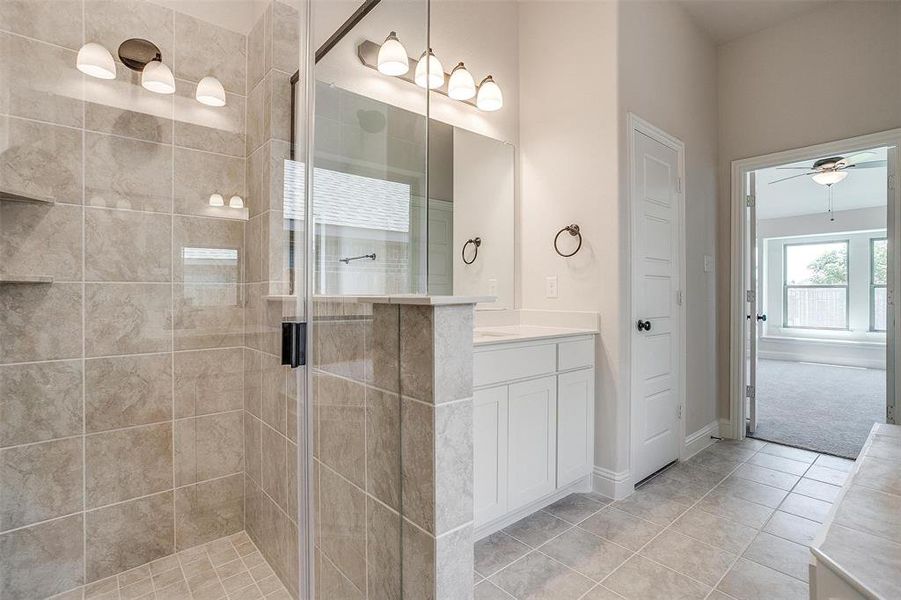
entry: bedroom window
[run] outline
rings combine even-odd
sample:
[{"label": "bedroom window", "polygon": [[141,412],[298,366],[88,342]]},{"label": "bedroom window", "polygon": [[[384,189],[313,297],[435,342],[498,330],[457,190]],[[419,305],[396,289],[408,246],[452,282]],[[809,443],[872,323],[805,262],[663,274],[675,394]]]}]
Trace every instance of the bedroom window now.
[{"label": "bedroom window", "polygon": [[885,332],[887,320],[887,238],[872,238],[870,244],[870,331]]},{"label": "bedroom window", "polygon": [[830,329],[848,329],[849,313],[848,272],[848,241],[785,244],[784,264],[783,326],[787,328]]}]

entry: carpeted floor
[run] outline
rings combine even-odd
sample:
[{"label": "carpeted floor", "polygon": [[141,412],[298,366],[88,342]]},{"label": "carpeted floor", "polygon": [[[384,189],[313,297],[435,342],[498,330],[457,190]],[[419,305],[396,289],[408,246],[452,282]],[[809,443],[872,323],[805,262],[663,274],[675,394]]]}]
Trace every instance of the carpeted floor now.
[{"label": "carpeted floor", "polygon": [[857,369],[775,360],[760,360],[757,384],[757,430],[753,437],[820,452],[851,458],[856,458],[874,422],[885,422],[885,370]]}]

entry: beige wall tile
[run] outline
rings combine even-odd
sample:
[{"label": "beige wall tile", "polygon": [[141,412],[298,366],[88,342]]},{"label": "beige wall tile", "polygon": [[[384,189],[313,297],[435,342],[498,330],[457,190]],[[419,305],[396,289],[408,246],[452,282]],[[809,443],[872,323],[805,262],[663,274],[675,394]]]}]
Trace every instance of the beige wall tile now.
[{"label": "beige wall tile", "polygon": [[226,105],[222,107],[212,107],[199,103],[195,98],[197,82],[180,80],[176,80],[176,94],[174,98],[175,130],[175,143],[179,146],[240,157],[244,158],[245,146],[244,134],[245,104],[244,96],[226,92]]},{"label": "beige wall tile", "polygon": [[348,600],[362,600],[364,597],[363,592],[359,589],[346,577],[329,561],[321,558],[317,558],[316,562],[319,567],[319,576],[317,580],[318,593],[317,598],[323,599],[330,598],[340,598]]},{"label": "beige wall tile", "polygon": [[288,367],[281,365],[280,357],[270,354],[261,354],[262,379],[261,418],[268,425],[283,435],[286,431],[287,410],[286,405],[287,377],[293,375]]},{"label": "beige wall tile", "polygon": [[6,33],[0,33],[0,81],[4,90],[0,97],[0,109],[7,114],[81,128],[83,121],[83,94],[81,73],[73,68],[77,52]]},{"label": "beige wall tile", "polygon": [[171,67],[173,55],[173,11],[157,4],[143,0],[84,0],[85,22],[85,39],[102,44],[115,55],[120,44],[127,38],[142,38],[150,40],[159,47],[164,61]]},{"label": "beige wall tile", "polygon": [[210,348],[236,347],[241,345],[243,338],[243,318],[242,285],[236,284],[178,284],[174,286],[175,325],[175,350],[183,350]]},{"label": "beige wall tile", "polygon": [[270,138],[271,120],[271,86],[268,74],[261,81],[248,91],[246,101],[246,144],[245,155],[250,156],[264,143]]},{"label": "beige wall tile", "polygon": [[354,320],[342,321],[319,321],[314,323],[313,327],[318,329],[315,339],[315,364],[322,370],[358,381],[364,381],[366,348],[364,335],[365,325],[362,320]]},{"label": "beige wall tile", "polygon": [[171,251],[171,216],[162,214],[90,208],[85,210],[85,279],[91,281],[168,282],[172,276]]},{"label": "beige wall tile", "polygon": [[53,2],[35,2],[31,0],[5,0],[0,18],[0,29],[13,32],[75,50],[79,49],[82,44],[82,30],[83,26],[82,11],[82,2],[78,0],[60,0]]},{"label": "beige wall tile", "polygon": [[316,376],[317,393],[316,398],[318,413],[319,456],[322,461],[360,487],[365,487],[366,445],[365,418],[365,389],[363,384],[322,373]]},{"label": "beige wall tile", "polygon": [[400,399],[397,395],[372,388],[366,388],[366,431],[367,491],[374,496],[394,509],[399,511],[401,480],[400,450],[401,442],[400,416],[401,410]]},{"label": "beige wall tile", "polygon": [[[288,213],[290,208],[286,205],[285,182],[286,172],[288,168],[302,170],[304,166],[299,162],[292,162],[290,156],[291,147],[289,142],[277,139],[273,139],[269,144],[270,150],[269,154],[270,164],[268,169],[269,179],[266,191],[269,198],[269,206],[275,210],[283,210]],[[298,203],[302,202],[301,192],[297,191],[293,200]],[[293,161],[301,161],[303,157],[297,156]],[[291,191],[291,185],[288,190]]]},{"label": "beige wall tile", "polygon": [[473,521],[473,406],[471,400],[437,406],[435,410],[434,434],[435,444],[435,530],[439,535]]},{"label": "beige wall tile", "polygon": [[433,395],[433,316],[431,307],[413,306],[401,306],[400,311],[400,384],[403,395],[431,403]]},{"label": "beige wall tile", "polygon": [[221,28],[196,18],[180,13],[175,13],[175,58],[173,72],[177,77],[196,82],[206,75],[216,76],[227,90],[240,94],[245,94],[246,56],[245,37],[238,33]]},{"label": "beige wall tile", "polygon": [[261,414],[262,381],[261,372],[262,354],[256,350],[248,348],[244,348],[244,406],[245,410],[254,415],[260,418]]},{"label": "beige wall tile", "polygon": [[294,442],[288,440],[287,447],[287,473],[286,478],[287,496],[287,511],[289,518],[296,519],[298,508],[298,445]]},{"label": "beige wall tile", "polygon": [[366,496],[362,492],[331,472],[328,468],[323,468],[320,475],[321,497],[323,501],[320,508],[321,530],[321,548],[329,558],[358,588],[363,589],[365,585],[366,571],[365,549],[366,509]]},{"label": "beige wall tile", "polygon": [[57,281],[77,281],[81,279],[82,269],[82,210],[79,206],[61,204],[46,206],[21,203],[5,202],[0,205],[0,272],[13,275],[39,275],[52,277]]},{"label": "beige wall tile", "polygon": [[287,511],[287,439],[279,433],[264,425],[262,429],[262,454],[261,467],[262,489],[283,511]]},{"label": "beige wall tile", "polygon": [[93,432],[159,422],[172,418],[172,370],[170,353],[91,359],[85,360],[85,404],[86,432]]},{"label": "beige wall tile", "polygon": [[244,527],[243,476],[238,474],[232,476],[177,489],[175,493],[175,521],[178,550],[184,549],[241,531]]},{"label": "beige wall tile", "polygon": [[161,491],[172,488],[172,425],[168,423],[158,424],[111,431],[89,435],[85,439],[85,473],[86,507],[93,508]]},{"label": "beige wall tile", "polygon": [[273,5],[272,34],[273,41],[272,48],[272,67],[285,72],[292,73],[297,70],[300,53],[299,31],[300,25],[300,18],[297,10],[289,4],[276,1]]},{"label": "beige wall tile", "polygon": [[167,284],[143,283],[139,284],[99,283],[86,285],[85,318],[85,351],[88,356],[98,356],[169,351],[171,347],[171,286]]},{"label": "beige wall tile", "polygon": [[244,414],[244,426],[245,466],[245,471],[247,475],[255,481],[257,485],[261,485],[262,479],[261,469],[262,461],[262,433],[261,429],[263,426],[259,419],[249,414]]},{"label": "beige wall tile", "polygon": [[0,580],[0,595],[4,598],[45,598],[83,584],[84,559],[83,515],[78,514],[0,535],[0,570],[4,575]]},{"label": "beige wall tile", "polygon": [[248,91],[253,88],[271,68],[272,10],[271,4],[259,18],[248,35],[247,42],[247,72],[246,83]]},{"label": "beige wall tile", "polygon": [[474,558],[473,531],[471,525],[440,536],[435,541],[435,562],[436,600],[454,600],[468,597],[471,592],[471,583],[473,579],[473,562]]},{"label": "beige wall tile", "polygon": [[82,326],[81,321],[81,284],[55,284],[51,285],[0,285],[0,338],[4,339],[0,347],[0,363],[35,361],[79,357],[81,353]]},{"label": "beige wall tile", "polygon": [[[208,218],[175,216],[173,221],[174,225],[172,251],[172,261],[174,266],[175,280],[190,283],[241,283],[243,278],[244,250],[244,224],[239,221],[214,218]],[[191,249],[233,250],[236,254],[236,258],[199,258],[191,255]]]},{"label": "beige wall tile", "polygon": [[203,214],[209,206],[209,198],[212,193],[219,193],[226,199],[236,194],[244,197],[244,159],[182,148],[175,148],[175,212],[182,215]]},{"label": "beige wall tile", "polygon": [[400,517],[397,513],[386,508],[380,503],[369,498],[367,514],[367,581],[368,597],[374,600],[392,600],[401,598],[401,562],[402,558],[401,539],[401,524]]},{"label": "beige wall tile", "polygon": [[0,368],[0,447],[27,443],[80,434],[82,430],[82,369],[80,360],[63,361],[4,366]]},{"label": "beige wall tile", "polygon": [[470,304],[461,306],[440,306],[435,308],[434,319],[434,400],[436,404],[470,397],[472,393],[472,338],[474,310]]},{"label": "beige wall tile", "polygon": [[168,213],[172,211],[172,174],[173,148],[167,145],[87,132],[85,140],[86,153],[85,172],[85,195],[87,205]]},{"label": "beige wall tile", "polygon": [[176,485],[184,485],[237,473],[243,470],[243,411],[231,412],[177,420],[175,424],[175,459]]},{"label": "beige wall tile", "polygon": [[373,316],[371,328],[371,355],[372,371],[369,378],[376,388],[396,392],[400,390],[399,360],[400,348],[399,310],[397,306],[382,304],[373,306]]},{"label": "beige wall tile", "polygon": [[161,493],[87,512],[85,516],[85,537],[87,582],[92,582],[147,563],[170,554],[174,551],[174,528],[173,495],[171,491]]},{"label": "beige wall tile", "polygon": [[403,397],[401,404],[402,507],[404,516],[415,524],[429,532],[435,532],[435,426],[434,407]]},{"label": "beige wall tile", "polygon": [[291,73],[273,70],[268,77],[272,89],[269,94],[271,105],[270,129],[267,138],[285,141],[290,141],[291,113],[291,99],[292,87],[290,83]]},{"label": "beige wall tile", "polygon": [[0,488],[3,492],[0,496],[0,530],[7,530],[81,511],[82,504],[82,438],[71,438],[0,450]]},{"label": "beige wall tile", "polygon": [[265,216],[254,216],[249,219],[245,226],[245,282],[260,282],[263,276],[262,267],[262,227]]},{"label": "beige wall tile", "polygon": [[422,531],[404,518],[402,524],[402,597],[428,598],[435,599],[435,538]]},{"label": "beige wall tile", "polygon": [[142,88],[140,74],[117,63],[117,75],[115,80],[101,80],[85,77],[85,126],[88,130],[146,141],[171,144],[173,140],[173,96],[157,94]]},{"label": "beige wall tile", "polygon": [[175,376],[175,409],[176,417],[185,417],[239,409],[243,407],[244,379],[243,349],[239,348],[221,349],[178,352],[174,354]]},{"label": "beige wall tile", "polygon": [[82,134],[80,130],[23,120],[10,117],[0,117],[0,186],[4,191],[42,199],[48,199],[66,203],[82,204]]}]

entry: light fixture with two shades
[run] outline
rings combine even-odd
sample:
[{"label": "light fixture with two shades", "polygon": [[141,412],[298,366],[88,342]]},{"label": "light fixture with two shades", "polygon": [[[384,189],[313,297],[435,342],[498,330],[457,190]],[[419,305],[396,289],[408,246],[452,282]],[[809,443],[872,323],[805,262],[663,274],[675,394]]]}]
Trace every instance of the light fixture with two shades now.
[{"label": "light fixture with two shades", "polygon": [[[162,60],[160,49],[150,41],[138,38],[133,38],[124,41],[118,48],[118,56],[123,65],[141,74],[141,85],[150,92],[167,95],[176,93],[175,80],[171,70]],[[112,55],[102,44],[90,42],[82,46],[77,55],[76,64],[79,71],[95,78],[111,80],[116,78],[116,65]],[[226,96],[224,88],[218,79],[212,76],[205,76],[197,85],[195,92],[195,99],[205,105],[215,107],[226,106]]]},{"label": "light fixture with two shades", "polygon": [[[477,87],[474,78],[462,62],[458,63],[449,76],[446,75],[442,64],[430,48],[423,52],[416,64],[412,80],[417,86],[431,90],[439,90],[447,83],[447,96],[453,99],[466,102],[476,97],[475,105],[481,110],[487,112],[496,111],[503,107],[503,93],[491,75],[486,76]],[[404,47],[397,37],[396,32],[392,31],[378,50],[376,69],[383,74],[392,77],[401,77],[409,81],[405,76],[410,70],[410,60]]]}]

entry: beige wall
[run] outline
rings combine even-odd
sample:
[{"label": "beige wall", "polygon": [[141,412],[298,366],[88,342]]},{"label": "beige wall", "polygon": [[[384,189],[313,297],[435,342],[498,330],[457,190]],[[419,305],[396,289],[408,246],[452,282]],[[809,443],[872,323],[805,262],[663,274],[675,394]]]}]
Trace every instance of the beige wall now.
[{"label": "beige wall", "polygon": [[738,159],[901,127],[901,4],[890,2],[854,2],[834,5],[805,15],[720,47],[718,51],[719,135],[719,195],[717,215],[718,282],[717,287],[717,370],[724,375],[718,381],[719,415],[725,418],[729,416],[728,396],[731,208],[730,203],[731,161]]}]

